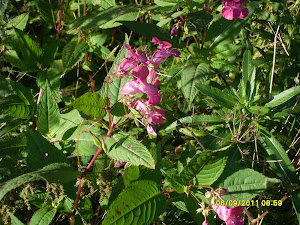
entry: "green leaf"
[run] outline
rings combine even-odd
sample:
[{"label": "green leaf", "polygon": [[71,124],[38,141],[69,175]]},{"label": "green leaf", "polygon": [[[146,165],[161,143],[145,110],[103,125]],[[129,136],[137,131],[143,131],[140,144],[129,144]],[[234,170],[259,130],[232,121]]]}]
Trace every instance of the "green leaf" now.
[{"label": "green leaf", "polygon": [[55,0],[37,0],[36,3],[36,5],[40,13],[44,20],[50,24],[53,24],[56,19],[57,12],[58,6],[58,2]]},{"label": "green leaf", "polygon": [[299,94],[300,92],[300,86],[296,86],[288,89],[273,97],[269,102],[265,104],[265,107],[273,108],[284,103],[293,97]]},{"label": "green leaf", "polygon": [[180,183],[182,182],[181,181],[179,177],[180,176],[178,176],[174,174],[170,174],[166,172],[163,170],[161,170],[162,173],[166,180],[170,183],[172,188],[178,193],[180,193],[178,194],[184,193],[185,189],[184,185]]},{"label": "green leaf", "polygon": [[10,84],[12,87],[17,96],[27,105],[32,105],[34,104],[34,100],[31,94],[30,90],[21,84],[17,82],[10,80]]},{"label": "green leaf", "polygon": [[220,177],[223,172],[226,165],[227,160],[228,156],[227,156],[222,152],[215,152],[215,157],[213,157],[205,164],[201,170],[196,176],[195,180],[197,185],[210,186]]},{"label": "green leaf", "polygon": [[243,67],[242,80],[243,84],[242,87],[244,87],[240,91],[245,103],[252,100],[253,98],[253,93],[255,86],[255,71],[256,73],[255,67],[253,64],[252,54],[250,50],[246,50],[244,53],[243,60]]},{"label": "green leaf", "polygon": [[127,5],[125,6],[115,6],[100,13],[95,15],[90,16],[80,17],[74,20],[72,24],[69,27],[69,32],[76,33],[80,30],[99,27],[99,28],[106,29],[116,27],[122,25],[119,21],[132,21],[138,18],[138,13],[140,9],[137,5]]},{"label": "green leaf", "polygon": [[179,38],[177,37],[170,38],[170,31],[164,29],[157,26],[158,25],[148,23],[144,23],[136,21],[127,21],[129,22],[122,21],[123,24],[130,29],[136,33],[146,38],[147,40],[152,41],[152,40],[153,37],[157,37],[160,41],[166,41],[170,43],[171,43],[174,48],[183,47],[182,44],[179,43]]},{"label": "green leaf", "polygon": [[60,115],[59,109],[57,104],[51,92],[48,81],[46,81],[46,85],[42,95],[40,103],[38,104],[37,111],[37,129],[40,133],[44,135],[53,134],[53,130],[59,125]]},{"label": "green leaf", "polygon": [[[93,127],[89,122],[83,118],[77,110],[73,110],[69,112],[61,115],[60,124],[57,128],[57,130],[53,132],[55,134],[54,138],[56,141],[56,147],[62,150],[66,151],[75,155],[84,156],[92,156],[97,152],[98,148],[95,144],[93,137],[90,132],[100,134],[104,136],[107,132],[105,130]],[[82,131],[89,129],[87,132],[82,132]]]},{"label": "green leaf", "polygon": [[100,118],[100,119],[104,117],[106,113],[105,108],[105,102],[103,98],[97,93],[86,93],[75,100],[71,105],[75,108],[87,115],[96,118]]},{"label": "green leaf", "polygon": [[15,157],[16,157],[19,152],[24,149],[25,149],[27,141],[25,137],[19,136],[17,137],[19,138],[11,138],[1,139],[0,142],[1,149],[0,152],[0,158],[5,158],[5,156],[11,155]]},{"label": "green leaf", "polygon": [[56,213],[56,210],[54,209],[38,209],[40,210],[36,211],[30,220],[29,225],[49,225],[54,217]]},{"label": "green leaf", "polygon": [[[202,125],[203,123],[214,124],[224,123],[225,121],[222,117],[213,115],[192,115],[194,116],[189,116],[179,119],[180,122],[184,124],[197,125]],[[179,122],[175,121],[166,128],[164,129],[168,132],[175,130],[178,125],[178,123]]]},{"label": "green leaf", "polygon": [[175,6],[177,4],[178,0],[154,0],[154,3],[159,6],[163,7],[170,6]]},{"label": "green leaf", "polygon": [[190,30],[195,30],[196,28],[199,33],[203,28],[204,28],[213,20],[213,16],[211,14],[204,11],[200,11],[198,12],[189,14],[188,17],[187,25]]},{"label": "green leaf", "polygon": [[[101,93],[109,98],[109,102],[108,106],[110,107],[117,103],[118,101],[123,95],[121,91],[123,86],[126,82],[130,80],[130,78],[125,78],[127,77],[120,79],[120,78],[116,76],[112,76],[112,78],[108,76],[109,80],[108,91],[107,90],[107,77],[103,85],[101,91]],[[128,37],[126,34],[124,43],[117,56],[108,74],[114,74],[115,70],[116,67],[122,62],[123,58],[127,57],[129,54],[129,52],[124,46],[129,43]]]},{"label": "green leaf", "polygon": [[60,43],[61,38],[57,40],[51,40],[44,43],[44,52],[40,59],[40,62],[44,68],[46,68],[50,66],[53,62],[57,53]]},{"label": "green leaf", "polygon": [[[55,163],[44,167],[40,170],[24,174],[8,181],[0,188],[0,202],[4,196],[10,191],[28,182],[30,182],[40,180],[44,180],[47,176],[51,178],[52,176],[53,178],[53,174],[60,175],[60,179],[63,181],[69,181],[71,176],[70,172],[66,178],[67,174],[62,172],[64,171],[70,171],[70,165],[63,163]],[[52,181],[50,182],[55,182],[55,180],[53,179],[48,179]],[[77,175],[76,171],[74,175]],[[74,178],[72,175],[72,179]]]},{"label": "green leaf", "polygon": [[228,190],[229,195],[223,195],[222,197],[224,200],[231,199],[233,194],[234,200],[250,200],[262,192],[276,184],[280,182],[280,180],[272,178],[267,177],[260,173],[248,168],[244,168],[234,163],[228,163],[221,177],[214,183],[213,187],[218,188],[224,188]]},{"label": "green leaf", "polygon": [[87,43],[83,42],[78,43],[77,41],[71,41],[64,47],[62,55],[62,61],[65,73],[68,70],[72,69],[76,63],[82,59],[84,55],[84,53],[88,51],[89,47]]},{"label": "green leaf", "polygon": [[18,43],[21,51],[24,63],[33,68],[37,68],[37,65],[42,54],[43,53],[42,50],[37,42],[32,39],[26,34],[22,31],[17,29],[15,29],[18,39]]},{"label": "green leaf", "polygon": [[34,108],[32,105],[28,105],[23,102],[23,99],[20,99],[20,97],[16,95],[11,95],[0,101],[0,110],[1,114],[5,114],[14,117],[24,119],[28,119],[32,117],[34,112]]},{"label": "green leaf", "polygon": [[161,213],[163,213],[166,206],[166,198],[164,194],[160,192],[155,182],[147,180],[142,180],[134,183],[128,187],[124,189],[115,201],[110,205],[109,211],[104,220],[102,224],[104,225],[115,224],[120,224],[118,225],[127,224],[135,225],[146,224],[151,224],[153,220],[157,218]]},{"label": "green leaf", "polygon": [[94,51],[95,54],[100,58],[104,60],[108,59],[108,61],[112,61],[116,58],[112,55],[112,52],[107,48],[103,46],[98,46],[100,47],[97,47]]},{"label": "green leaf", "polygon": [[26,26],[29,16],[29,12],[22,14],[18,16],[17,16],[11,20],[7,23],[6,28],[13,28],[13,27],[18,29],[20,30],[24,30]]},{"label": "green leaf", "polygon": [[14,225],[24,225],[24,223],[23,223],[16,217],[10,212],[9,213],[11,220],[11,224]]},{"label": "green leaf", "polygon": [[216,88],[202,84],[199,83],[195,85],[201,92],[209,97],[210,97],[220,105],[230,109],[234,108],[235,104],[237,104],[237,100],[234,97],[234,96],[224,92]]},{"label": "green leaf", "polygon": [[47,165],[54,163],[68,163],[67,156],[66,158],[65,154],[50,143],[44,138],[40,135],[28,129],[27,132],[27,143],[26,152],[28,153],[27,160],[27,164],[29,168],[38,169],[39,169]]},{"label": "green leaf", "polygon": [[109,157],[122,162],[128,162],[134,165],[143,165],[150,168],[154,169],[155,168],[155,164],[154,159],[149,150],[141,143],[131,136],[123,133],[118,133],[106,139],[105,143],[107,147],[107,152],[106,152]]},{"label": "green leaf", "polygon": [[0,75],[0,98],[8,97],[8,96],[13,94],[13,91],[11,86],[7,79],[4,79],[6,78],[2,75]]},{"label": "green leaf", "polygon": [[140,177],[140,171],[138,166],[134,165],[130,165],[130,166],[125,168],[123,179],[124,179],[124,183],[126,187],[128,186],[135,181]]},{"label": "green leaf", "polygon": [[228,43],[232,43],[232,42],[237,35],[238,35],[240,31],[245,25],[260,2],[250,2],[246,5],[249,11],[247,18],[240,20],[228,20],[222,17],[211,25],[208,30],[205,43],[207,47],[214,47],[220,45],[221,45],[225,42]]},{"label": "green leaf", "polygon": [[37,83],[38,87],[44,90],[46,90],[46,83],[48,82],[49,87],[53,96],[55,99],[57,103],[61,101],[60,94],[59,95],[60,83],[60,72],[59,72],[55,69],[50,68],[46,71],[39,71],[36,78]]},{"label": "green leaf", "polygon": [[297,178],[295,169],[285,150],[279,142],[274,136],[269,134],[264,132],[261,133],[264,134],[260,136],[260,140],[263,146],[267,152],[269,156],[269,164],[282,179],[287,187],[291,188],[299,186],[299,179]]},{"label": "green leaf", "polygon": [[199,92],[200,91],[196,88],[196,84],[203,84],[206,80],[208,72],[209,72],[208,67],[206,64],[199,64],[198,66],[190,64],[183,70],[181,78],[181,85],[183,94],[185,98],[188,102],[189,108],[191,108],[192,103],[194,99]]},{"label": "green leaf", "polygon": [[193,157],[189,163],[185,166],[183,170],[180,174],[180,180],[181,184],[188,185],[189,185],[189,183],[203,168],[210,160],[215,158],[216,156],[213,152],[208,150],[209,151],[204,151],[197,154]]}]

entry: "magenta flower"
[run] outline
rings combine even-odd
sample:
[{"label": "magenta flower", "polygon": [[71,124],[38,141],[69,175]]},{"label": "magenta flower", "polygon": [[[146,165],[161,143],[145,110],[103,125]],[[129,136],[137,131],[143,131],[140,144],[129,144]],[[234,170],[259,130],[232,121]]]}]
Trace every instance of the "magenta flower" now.
[{"label": "magenta flower", "polygon": [[208,221],[206,220],[201,224],[204,225],[210,225]]},{"label": "magenta flower", "polygon": [[218,215],[221,220],[225,221],[226,225],[243,225],[243,221],[240,216],[243,214],[243,209],[241,206],[237,207],[230,208],[229,206],[219,206],[213,205],[212,207],[214,210]]},{"label": "magenta flower", "polygon": [[152,42],[159,45],[159,49],[154,53],[151,59],[151,62],[154,66],[156,68],[169,57],[172,55],[179,57],[181,53],[176,49],[169,50],[172,46],[173,45],[165,41],[160,41],[158,38],[154,37],[153,36]]},{"label": "magenta flower", "polygon": [[154,126],[150,124],[148,125],[147,126],[147,131],[148,133],[153,135],[156,136],[157,136],[156,130]]},{"label": "magenta flower", "polygon": [[147,119],[148,123],[152,123],[156,125],[162,124],[163,122],[163,118],[161,118],[165,115],[165,111],[163,110],[158,109],[152,106],[147,104],[147,100],[146,102],[142,100],[137,100],[134,105],[134,108],[142,114],[140,115],[147,116]]},{"label": "magenta flower", "polygon": [[249,12],[247,8],[243,8],[241,4],[247,0],[222,0],[222,4],[224,7],[222,10],[222,15],[225,19],[230,20],[240,18],[238,19],[242,19],[245,18],[248,14]]},{"label": "magenta flower", "polygon": [[178,34],[178,27],[175,25],[172,29],[170,35],[170,36],[174,36]]}]

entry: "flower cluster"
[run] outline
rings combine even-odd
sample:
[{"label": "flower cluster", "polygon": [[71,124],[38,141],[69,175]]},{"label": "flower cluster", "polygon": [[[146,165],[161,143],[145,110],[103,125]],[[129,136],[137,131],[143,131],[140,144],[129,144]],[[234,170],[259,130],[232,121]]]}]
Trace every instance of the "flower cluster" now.
[{"label": "flower cluster", "polygon": [[224,7],[222,10],[222,15],[225,19],[230,20],[240,18],[238,19],[242,19],[245,18],[248,14],[249,12],[247,8],[243,8],[242,5],[246,0],[222,0],[222,4]]},{"label": "flower cluster", "polygon": [[[157,87],[160,81],[158,77],[158,67],[169,57],[173,55],[179,58],[180,52],[176,49],[169,50],[172,46],[169,42],[161,41],[157,38],[155,36],[152,40],[153,43],[159,45],[159,47],[155,53],[154,53],[149,61],[145,53],[142,53],[137,50],[134,52],[129,45],[125,45],[125,48],[129,50],[130,54],[125,58],[121,62],[117,69],[117,74],[128,75],[131,73],[133,79],[124,84],[122,90],[122,94],[130,96],[125,103],[128,106],[135,109],[143,116],[143,120],[148,122],[147,131],[150,133],[156,135],[155,127],[151,124],[158,125],[163,123],[163,116],[165,115],[165,111],[154,107],[159,104],[161,100],[160,92]],[[136,98],[134,94],[147,94],[147,99]]]}]

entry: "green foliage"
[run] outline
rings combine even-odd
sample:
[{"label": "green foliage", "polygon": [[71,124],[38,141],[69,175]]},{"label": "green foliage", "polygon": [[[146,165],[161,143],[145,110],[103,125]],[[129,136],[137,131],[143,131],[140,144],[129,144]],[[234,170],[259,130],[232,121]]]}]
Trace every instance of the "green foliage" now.
[{"label": "green foliage", "polygon": [[134,183],[128,187],[124,189],[115,201],[111,205],[108,213],[103,222],[103,225],[112,224],[130,224],[134,225],[141,224],[149,224],[155,219],[162,213],[163,213],[166,206],[165,202],[166,198],[164,194],[160,193],[156,183],[152,181],[146,180],[142,180]]},{"label": "green foliage", "polygon": [[29,223],[29,225],[37,225],[42,224],[49,225],[54,217],[56,213],[56,210],[50,209],[39,209],[39,210],[35,212],[35,213],[32,217]]},{"label": "green foliage", "polygon": [[24,225],[21,221],[10,212],[9,213],[11,220],[12,225]]},{"label": "green foliage", "polygon": [[107,148],[106,153],[109,157],[122,162],[129,162],[135,165],[143,165],[150,168],[154,169],[155,167],[154,159],[152,155],[148,149],[141,143],[131,136],[123,133],[118,133],[106,139],[105,143]]},{"label": "green foliage", "polygon": [[75,100],[72,104],[72,106],[85,114],[92,117],[101,119],[102,118],[104,117],[106,113],[104,108],[105,106],[105,102],[104,100],[99,94],[95,93],[86,93]]}]

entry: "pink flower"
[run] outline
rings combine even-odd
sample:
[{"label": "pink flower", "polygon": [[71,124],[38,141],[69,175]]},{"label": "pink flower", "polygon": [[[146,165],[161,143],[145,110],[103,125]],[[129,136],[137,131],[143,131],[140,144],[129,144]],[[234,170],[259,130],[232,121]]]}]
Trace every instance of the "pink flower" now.
[{"label": "pink flower", "polygon": [[239,18],[241,19],[245,18],[248,14],[249,12],[247,8],[243,8],[241,4],[247,0],[223,0],[221,4],[225,7],[222,9],[222,15],[225,19],[230,20]]},{"label": "pink flower", "polygon": [[209,223],[206,219],[202,224],[203,225],[209,225]]},{"label": "pink flower", "polygon": [[156,68],[169,57],[172,55],[179,57],[179,56],[181,53],[176,49],[169,50],[172,46],[173,45],[165,41],[160,41],[158,38],[154,37],[153,37],[152,41],[154,44],[158,44],[160,46],[158,50],[154,53],[151,59],[151,62],[154,66]]},{"label": "pink flower", "polygon": [[170,36],[174,36],[178,34],[178,27],[175,25],[172,29],[170,35]]},{"label": "pink flower", "polygon": [[226,225],[243,225],[243,221],[240,217],[243,213],[243,208],[239,206],[240,207],[235,207],[231,208],[228,206],[218,206],[214,205],[212,206],[214,210],[218,215],[221,220],[225,221]]},{"label": "pink flower", "polygon": [[147,131],[148,133],[153,135],[156,136],[157,136],[156,130],[154,126],[150,124],[148,125],[147,126]]},{"label": "pink flower", "polygon": [[163,118],[161,117],[165,115],[165,111],[163,110],[158,109],[154,107],[152,107],[152,110],[154,111],[150,111],[149,115],[148,113],[147,121],[150,123],[152,123],[158,125],[163,123]]},{"label": "pink flower", "polygon": [[130,51],[130,54],[125,58],[122,61],[118,67],[117,71],[124,74],[128,74],[130,69],[132,69],[136,67],[139,63],[142,63],[146,65],[150,63],[149,62],[145,53],[141,53],[137,49],[135,53],[127,43],[125,46],[126,49]]}]

